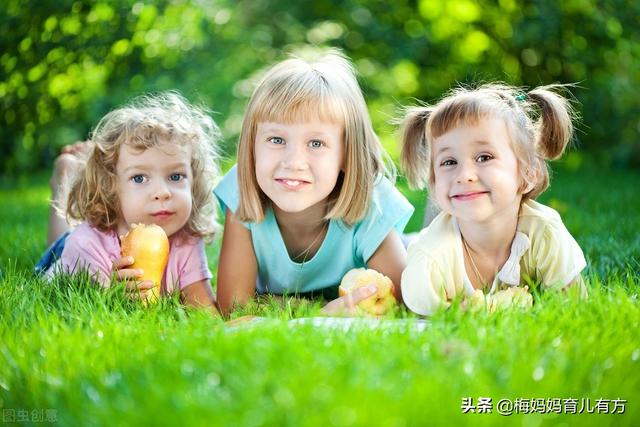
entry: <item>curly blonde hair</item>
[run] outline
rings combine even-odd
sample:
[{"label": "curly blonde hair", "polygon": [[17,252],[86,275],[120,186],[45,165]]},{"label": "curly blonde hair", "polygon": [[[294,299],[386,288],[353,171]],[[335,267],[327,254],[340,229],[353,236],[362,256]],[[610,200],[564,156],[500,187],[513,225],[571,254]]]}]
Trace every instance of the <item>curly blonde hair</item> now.
[{"label": "curly blonde hair", "polygon": [[382,175],[392,179],[395,172],[373,128],[361,89],[357,81],[355,71],[349,60],[337,49],[329,49],[309,60],[293,57],[277,64],[268,71],[251,96],[243,122],[237,154],[240,201],[236,215],[241,221],[260,222],[264,217],[264,212],[269,200],[259,187],[255,172],[255,141],[258,122],[300,123],[317,118],[343,126],[345,154],[344,172],[340,174],[335,189],[329,197],[329,210],[325,218],[339,218],[351,226],[366,215],[376,181]]},{"label": "curly blonde hair", "polygon": [[86,221],[101,231],[115,230],[118,221],[121,217],[121,207],[117,192],[116,166],[121,146],[125,145],[142,150],[165,143],[191,147],[191,166],[193,177],[191,192],[193,201],[191,215],[183,229],[190,235],[210,240],[217,229],[215,202],[213,195],[213,187],[219,174],[217,144],[221,137],[219,129],[203,108],[192,105],[176,92],[169,91],[162,93],[137,97],[128,104],[105,115],[99,122],[90,137],[90,147],[83,165],[71,183],[66,206],[66,215],[69,220]]},{"label": "curly blonde hair", "polygon": [[403,121],[403,137],[400,164],[411,186],[415,188],[429,188],[432,195],[435,184],[435,178],[431,148],[433,141],[452,129],[463,124],[477,124],[479,120],[489,117],[496,117],[504,120],[511,140],[511,145],[517,159],[520,178],[520,189],[523,193],[522,200],[534,199],[547,189],[549,184],[549,174],[547,161],[559,158],[571,140],[573,133],[573,120],[576,116],[569,101],[556,92],[566,87],[561,85],[552,85],[539,87],[527,92],[515,87],[497,83],[483,85],[475,89],[467,88],[458,88],[453,90],[434,106],[425,105],[408,108]]}]

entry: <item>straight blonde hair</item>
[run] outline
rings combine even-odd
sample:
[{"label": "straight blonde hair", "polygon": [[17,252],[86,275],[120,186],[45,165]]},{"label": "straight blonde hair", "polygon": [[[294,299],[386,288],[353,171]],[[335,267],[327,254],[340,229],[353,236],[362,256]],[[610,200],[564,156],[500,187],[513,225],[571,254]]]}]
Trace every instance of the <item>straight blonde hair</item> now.
[{"label": "straight blonde hair", "polygon": [[402,146],[400,164],[412,188],[429,188],[432,195],[435,185],[435,178],[431,148],[434,140],[454,128],[466,124],[475,125],[483,118],[494,117],[504,120],[511,140],[511,145],[517,159],[520,178],[520,190],[523,194],[522,200],[534,199],[547,189],[549,184],[549,173],[546,161],[559,158],[572,138],[573,132],[572,120],[575,114],[568,100],[556,92],[566,87],[561,85],[550,85],[536,88],[527,93],[518,88],[502,84],[486,84],[475,89],[457,88],[451,91],[439,102],[433,106],[425,105],[407,108],[402,124],[403,130]]},{"label": "straight blonde hair", "polygon": [[302,123],[317,119],[344,126],[345,165],[334,190],[329,197],[329,209],[325,218],[338,218],[351,226],[365,216],[369,207],[376,179],[384,175],[391,177],[393,172],[385,163],[387,157],[373,128],[364,99],[352,65],[344,55],[336,50],[331,50],[311,62],[295,57],[282,61],[271,68],[260,82],[250,98],[241,131],[237,154],[240,201],[236,215],[241,221],[258,222],[263,220],[269,200],[259,187],[255,172],[255,142],[258,122]]},{"label": "straight blonde hair", "polygon": [[71,184],[66,207],[66,216],[73,221],[87,221],[93,226],[102,231],[114,230],[122,216],[120,201],[117,194],[117,184],[116,167],[121,146],[127,145],[140,150],[166,143],[190,147],[193,182],[191,190],[193,200],[191,216],[183,229],[190,235],[210,239],[217,229],[213,191],[214,180],[219,176],[217,146],[220,136],[218,127],[202,108],[191,105],[176,92],[169,91],[155,95],[147,95],[136,98],[127,105],[110,112],[102,118],[90,136],[90,150],[84,164]]}]

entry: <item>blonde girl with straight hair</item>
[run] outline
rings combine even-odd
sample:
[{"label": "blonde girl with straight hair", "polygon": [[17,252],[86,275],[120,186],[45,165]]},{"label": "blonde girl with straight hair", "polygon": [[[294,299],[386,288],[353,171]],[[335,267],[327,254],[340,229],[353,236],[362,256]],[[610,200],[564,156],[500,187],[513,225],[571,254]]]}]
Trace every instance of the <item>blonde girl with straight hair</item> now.
[{"label": "blonde girl with straight hair", "polygon": [[576,284],[584,294],[584,287],[580,274],[586,265],[583,253],[556,211],[535,201],[550,183],[547,161],[559,158],[571,140],[573,112],[570,103],[558,93],[559,86],[539,87],[527,93],[517,88],[500,84],[488,84],[475,89],[457,88],[435,105],[409,108],[404,119],[401,165],[410,183],[417,188],[428,188],[430,196],[442,211],[408,248],[407,268],[403,271],[401,288],[405,304],[417,314],[428,315],[440,308],[448,306],[454,298],[482,297],[487,301],[505,300],[507,294],[521,302],[531,301],[527,285],[537,283],[546,289],[563,289]]},{"label": "blonde girl with straight hair", "polygon": [[[145,298],[154,284],[149,281],[140,281],[144,271],[128,267],[135,261],[129,257],[122,257],[119,238],[139,223],[160,225],[169,238],[170,251],[160,290],[161,294],[179,293],[184,304],[206,308],[216,314],[215,301],[210,284],[211,275],[204,248],[204,241],[212,239],[218,226],[215,220],[215,199],[212,192],[214,180],[219,176],[217,146],[220,135],[218,127],[203,109],[192,105],[174,91],[135,98],[130,104],[111,111],[100,120],[87,143],[70,145],[57,160],[52,186],[55,194],[69,194],[54,200],[56,206],[76,227],[71,231],[61,223],[59,214],[52,212],[53,233],[60,235],[35,268],[49,276],[58,272],[73,273],[86,270],[100,286],[109,287],[114,280],[125,281],[132,296]],[[59,178],[66,175],[71,187],[65,192],[53,187],[64,185]]]},{"label": "blonde girl with straight hair", "polygon": [[362,288],[349,299],[337,299],[337,288],[343,275],[352,268],[368,266],[389,276],[399,290],[400,275],[405,264],[406,253],[399,236],[414,209],[393,186],[380,142],[372,127],[364,99],[351,64],[340,52],[330,51],[309,61],[298,58],[290,58],[273,66],[259,83],[248,104],[238,145],[237,164],[226,175],[215,191],[225,215],[225,225],[218,271],[217,298],[223,313],[227,313],[237,304],[242,306],[258,294],[292,294],[324,297],[333,300],[325,308],[326,312],[354,312],[353,305],[376,292],[375,286]]}]

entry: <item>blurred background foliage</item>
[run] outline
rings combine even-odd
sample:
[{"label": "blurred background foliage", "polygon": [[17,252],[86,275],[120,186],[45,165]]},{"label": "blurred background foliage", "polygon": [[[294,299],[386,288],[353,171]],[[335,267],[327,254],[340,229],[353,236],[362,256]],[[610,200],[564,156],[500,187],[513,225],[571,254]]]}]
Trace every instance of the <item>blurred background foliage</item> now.
[{"label": "blurred background foliage", "polygon": [[640,163],[640,95],[640,3],[636,0],[568,0],[563,2],[519,0],[478,1],[462,0],[345,0],[293,1],[289,0],[135,1],[4,0],[0,12],[3,32],[0,36],[0,150],[0,176],[23,174],[49,166],[62,145],[86,138],[93,126],[104,113],[142,92],[177,89],[191,101],[206,104],[225,133],[224,151],[232,158],[244,108],[257,79],[267,67],[293,51],[311,46],[334,46],[343,49],[356,65],[376,129],[393,155],[397,155],[397,133],[389,120],[398,115],[400,105],[415,103],[416,99],[433,102],[454,84],[496,80],[530,87],[557,82],[579,84],[572,90],[582,117],[578,139],[580,149],[567,157],[574,168],[587,161],[606,167],[637,167]]}]

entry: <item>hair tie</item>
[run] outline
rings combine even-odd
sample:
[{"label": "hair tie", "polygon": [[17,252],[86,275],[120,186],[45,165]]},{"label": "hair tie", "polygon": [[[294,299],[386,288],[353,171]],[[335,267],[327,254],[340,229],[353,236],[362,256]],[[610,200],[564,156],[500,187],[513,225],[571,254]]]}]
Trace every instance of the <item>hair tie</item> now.
[{"label": "hair tie", "polygon": [[526,93],[522,93],[515,96],[515,100],[521,102],[525,101],[526,97],[527,97]]}]

